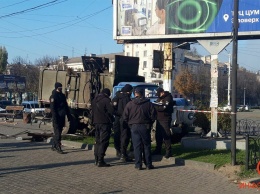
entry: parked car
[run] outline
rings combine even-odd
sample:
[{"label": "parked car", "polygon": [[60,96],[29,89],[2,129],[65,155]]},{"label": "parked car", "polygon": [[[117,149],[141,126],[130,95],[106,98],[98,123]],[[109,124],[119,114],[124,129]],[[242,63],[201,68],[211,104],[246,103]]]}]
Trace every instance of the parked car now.
[{"label": "parked car", "polygon": [[247,105],[239,105],[238,107],[237,105],[237,110],[238,112],[249,111],[249,106]]},{"label": "parked car", "polygon": [[232,106],[230,105],[225,105],[227,106],[219,107],[218,106],[218,110],[223,111],[231,111]]},{"label": "parked car", "polygon": [[43,115],[43,114],[45,110],[45,108],[40,108],[39,105],[38,101],[23,101],[21,105],[25,107],[24,108],[23,112],[26,113],[33,113],[35,115]]},{"label": "parked car", "polygon": [[5,100],[1,100],[0,103],[0,107],[3,109],[7,108],[5,107],[8,106],[13,105],[12,101]]},{"label": "parked car", "polygon": [[5,113],[6,111],[6,110],[0,107],[0,113]]}]

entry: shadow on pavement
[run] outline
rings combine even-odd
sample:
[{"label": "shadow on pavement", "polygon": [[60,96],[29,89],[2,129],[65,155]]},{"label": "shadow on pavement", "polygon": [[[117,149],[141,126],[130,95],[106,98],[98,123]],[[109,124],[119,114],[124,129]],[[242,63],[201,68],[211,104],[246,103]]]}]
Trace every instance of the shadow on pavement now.
[{"label": "shadow on pavement", "polygon": [[[94,162],[94,160],[85,160],[83,161],[68,162],[58,163],[53,163],[41,165],[37,165],[23,166],[19,167],[5,168],[0,168],[0,178],[3,175],[18,173],[30,171],[36,170],[53,169],[51,168],[64,167],[74,165],[91,164],[95,163]],[[3,172],[3,171],[7,171],[8,172]]]},{"label": "shadow on pavement", "polygon": [[116,191],[112,191],[101,193],[99,194],[107,194],[120,193],[124,191],[122,190],[114,190]]}]

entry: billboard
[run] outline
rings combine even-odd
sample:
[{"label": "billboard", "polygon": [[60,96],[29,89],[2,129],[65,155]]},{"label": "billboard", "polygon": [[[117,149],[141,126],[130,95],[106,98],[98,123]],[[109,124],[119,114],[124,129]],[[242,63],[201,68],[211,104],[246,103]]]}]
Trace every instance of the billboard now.
[{"label": "billboard", "polygon": [[19,92],[17,91],[23,92],[25,91],[26,83],[26,79],[25,77],[10,75],[0,75],[0,91],[9,92]]},{"label": "billboard", "polygon": [[[233,21],[234,11],[233,13],[234,1],[232,0],[114,0],[114,39],[119,42],[154,42],[177,41],[176,39],[188,41],[193,41],[199,39],[217,39],[230,38],[232,35]],[[238,39],[256,39],[260,38],[260,0],[239,0],[238,23],[239,21]]]}]

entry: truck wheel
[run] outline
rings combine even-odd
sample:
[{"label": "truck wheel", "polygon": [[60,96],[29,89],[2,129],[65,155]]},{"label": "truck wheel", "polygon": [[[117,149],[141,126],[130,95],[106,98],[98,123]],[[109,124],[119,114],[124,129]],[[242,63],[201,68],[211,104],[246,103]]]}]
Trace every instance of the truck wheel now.
[{"label": "truck wheel", "polygon": [[66,116],[65,123],[65,127],[63,127],[63,128],[62,134],[75,134],[76,131],[78,126],[78,121],[77,117],[73,114],[71,114],[71,119],[69,123],[67,117]]},{"label": "truck wheel", "polygon": [[71,115],[71,121],[70,119],[68,134],[75,134],[78,128],[78,117],[76,115],[72,114]]}]

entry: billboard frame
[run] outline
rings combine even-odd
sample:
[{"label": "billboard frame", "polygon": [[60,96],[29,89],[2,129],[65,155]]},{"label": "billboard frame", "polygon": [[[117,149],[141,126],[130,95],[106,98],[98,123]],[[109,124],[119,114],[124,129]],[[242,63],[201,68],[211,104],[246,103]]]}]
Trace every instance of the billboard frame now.
[{"label": "billboard frame", "polygon": [[[207,33],[209,32],[203,33],[196,33],[176,34],[172,34],[150,35],[120,35],[118,28],[119,24],[118,17],[118,12],[119,6],[118,4],[120,0],[114,0],[113,3],[113,24],[114,22],[113,29],[113,39],[117,41],[117,43],[121,44],[128,43],[157,43],[170,42],[183,41],[190,42],[194,42],[198,40],[207,40],[226,39],[234,37],[232,31],[228,32],[217,32]],[[260,39],[260,30],[258,31],[239,31],[238,34],[238,40],[259,39]]]}]

